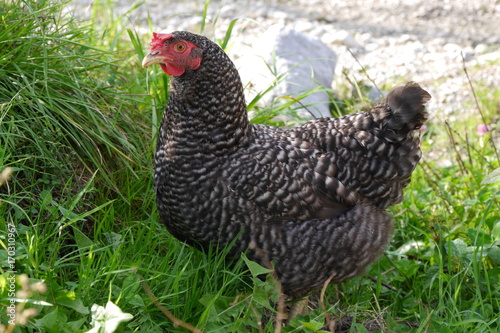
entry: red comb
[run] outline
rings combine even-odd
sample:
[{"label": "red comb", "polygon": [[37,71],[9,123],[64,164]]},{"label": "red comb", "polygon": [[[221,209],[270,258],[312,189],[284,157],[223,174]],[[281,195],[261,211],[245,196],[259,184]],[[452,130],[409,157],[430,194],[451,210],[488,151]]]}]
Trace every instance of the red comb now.
[{"label": "red comb", "polygon": [[153,32],[153,38],[150,43],[151,48],[153,49],[161,47],[164,45],[165,41],[173,37],[173,35],[171,34],[157,33]]}]

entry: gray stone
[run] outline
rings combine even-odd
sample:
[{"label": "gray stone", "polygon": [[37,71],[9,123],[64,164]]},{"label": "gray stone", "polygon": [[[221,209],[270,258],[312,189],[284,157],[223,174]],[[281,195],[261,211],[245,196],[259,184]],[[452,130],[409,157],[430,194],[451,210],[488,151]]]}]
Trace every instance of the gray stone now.
[{"label": "gray stone", "polygon": [[[263,96],[259,104],[263,106],[290,101],[279,97],[285,96],[298,97],[304,92],[320,87],[330,89],[334,76],[336,60],[336,54],[327,46],[323,42],[291,29],[277,25],[270,28],[267,33],[253,43],[249,43],[252,47],[247,54],[236,61],[244,84],[249,86],[247,99],[251,100],[258,94],[263,92],[275,83],[276,86]],[[302,99],[301,103],[308,109],[301,108],[296,111],[299,116],[305,118],[330,116],[330,99],[326,91],[322,88]]]}]

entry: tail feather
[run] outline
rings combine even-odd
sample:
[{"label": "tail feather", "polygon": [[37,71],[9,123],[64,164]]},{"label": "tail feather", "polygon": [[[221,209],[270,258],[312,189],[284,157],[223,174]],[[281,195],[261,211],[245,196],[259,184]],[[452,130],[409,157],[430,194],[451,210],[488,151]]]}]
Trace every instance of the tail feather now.
[{"label": "tail feather", "polygon": [[405,135],[409,132],[420,128],[427,118],[427,113],[425,109],[425,104],[430,100],[431,96],[428,92],[421,88],[417,83],[409,82],[404,85],[396,87],[390,91],[386,98],[387,108],[386,116],[383,123],[386,130],[392,131],[400,135]]}]

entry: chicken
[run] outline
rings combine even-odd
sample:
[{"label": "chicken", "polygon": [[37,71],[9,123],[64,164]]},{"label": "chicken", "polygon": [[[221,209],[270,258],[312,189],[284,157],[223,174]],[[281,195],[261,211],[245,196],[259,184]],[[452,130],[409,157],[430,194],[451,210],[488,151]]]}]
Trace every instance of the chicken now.
[{"label": "chicken", "polygon": [[246,250],[249,258],[263,265],[272,262],[285,294],[295,298],[306,296],[311,290],[321,287],[332,276],[332,282],[338,283],[360,274],[382,254],[391,237],[393,227],[391,218],[385,209],[402,201],[402,191],[407,185],[421,155],[419,144],[419,130],[426,118],[425,105],[431,96],[414,82],[394,88],[381,103],[371,110],[334,119],[326,118],[316,119],[294,128],[282,128],[250,123],[247,114],[243,88],[238,72],[232,62],[220,47],[205,37],[188,32],[179,31],[171,34],[154,33],[150,52],[143,60],[143,67],[158,63],[165,73],[172,76],[169,101],[159,131],[155,161],[154,180],[159,214],[170,233],[181,241],[201,249],[214,245],[233,245],[229,253],[234,256]]}]

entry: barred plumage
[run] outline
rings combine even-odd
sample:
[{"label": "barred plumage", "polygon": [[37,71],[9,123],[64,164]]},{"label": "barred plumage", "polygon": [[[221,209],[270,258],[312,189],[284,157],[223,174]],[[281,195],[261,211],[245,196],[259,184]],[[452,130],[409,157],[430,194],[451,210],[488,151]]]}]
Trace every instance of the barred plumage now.
[{"label": "barred plumage", "polygon": [[144,59],[143,66],[159,63],[166,72],[172,75],[170,98],[159,132],[154,175],[158,209],[163,222],[171,233],[180,240],[202,249],[216,243],[225,245],[238,237],[231,251],[233,255],[249,249],[248,256],[259,263],[274,259],[276,272],[287,295],[299,297],[320,286],[334,273],[333,282],[340,282],[360,274],[380,256],[392,235],[392,220],[384,209],[401,201],[403,188],[408,185],[410,177],[420,157],[418,130],[426,119],[425,104],[431,96],[413,82],[392,90],[384,100],[370,111],[334,119],[324,118],[314,120],[292,129],[251,124],[248,120],[242,85],[236,68],[221,48],[207,38],[187,32],[176,32],[172,34],[154,34],[151,53]]}]

